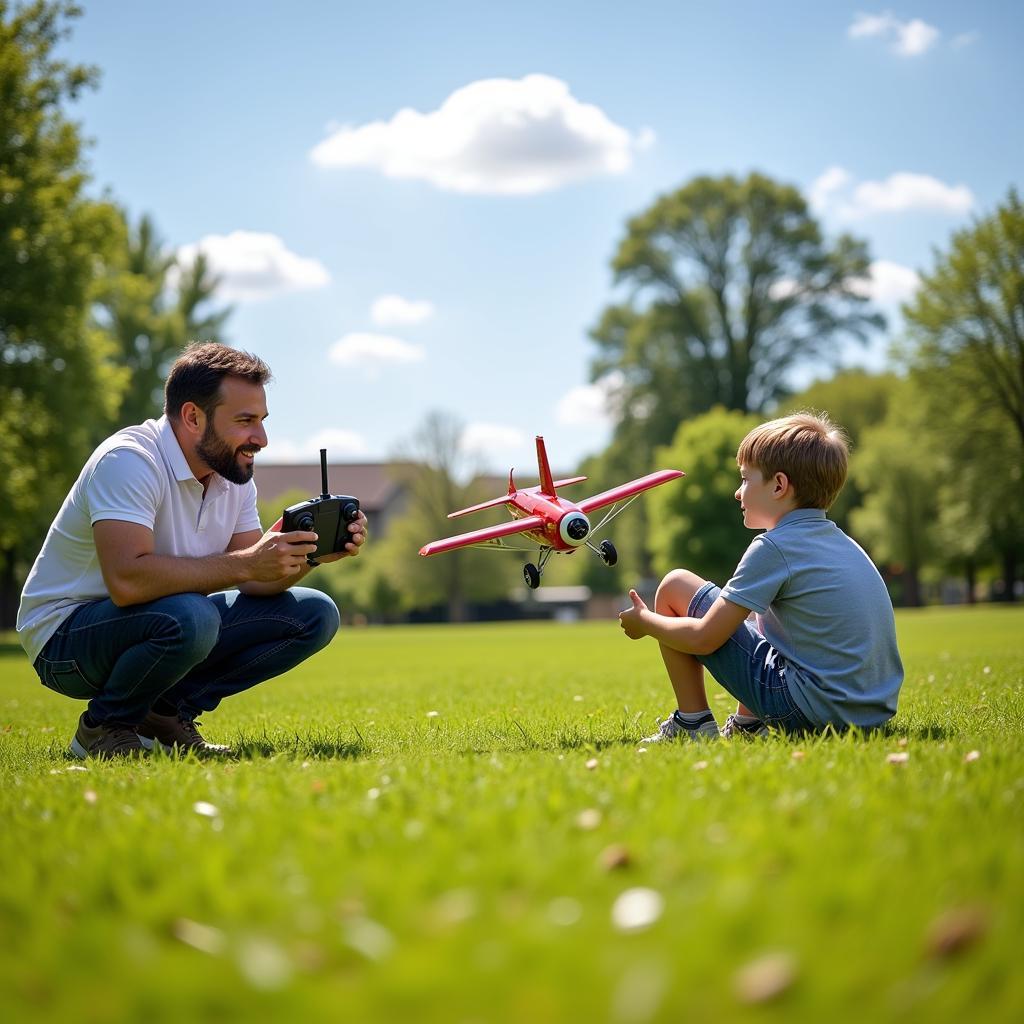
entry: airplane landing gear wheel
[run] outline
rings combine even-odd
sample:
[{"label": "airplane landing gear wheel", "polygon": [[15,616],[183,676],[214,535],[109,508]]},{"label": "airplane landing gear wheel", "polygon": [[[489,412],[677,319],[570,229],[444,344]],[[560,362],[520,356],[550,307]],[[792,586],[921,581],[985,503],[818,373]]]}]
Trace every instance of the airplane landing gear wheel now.
[{"label": "airplane landing gear wheel", "polygon": [[532,563],[526,563],[523,568],[523,574],[524,580],[528,588],[534,590],[539,587],[541,576],[537,566]]},{"label": "airplane landing gear wheel", "polygon": [[617,550],[611,541],[606,539],[602,541],[599,547],[599,553],[602,560],[606,566],[614,566],[617,562]]}]

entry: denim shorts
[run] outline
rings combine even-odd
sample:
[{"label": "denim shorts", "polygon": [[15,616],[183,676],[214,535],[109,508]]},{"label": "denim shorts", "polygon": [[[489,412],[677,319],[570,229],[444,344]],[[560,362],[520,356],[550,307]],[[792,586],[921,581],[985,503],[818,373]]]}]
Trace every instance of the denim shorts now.
[{"label": "denim shorts", "polygon": [[[784,658],[758,631],[751,621],[747,618],[720,648],[708,655],[695,655],[721,686],[771,727],[792,733],[814,731],[814,727],[793,701],[786,680],[787,664]],[[721,594],[721,588],[708,581],[697,591],[691,601],[688,612],[691,617],[702,618]]]}]

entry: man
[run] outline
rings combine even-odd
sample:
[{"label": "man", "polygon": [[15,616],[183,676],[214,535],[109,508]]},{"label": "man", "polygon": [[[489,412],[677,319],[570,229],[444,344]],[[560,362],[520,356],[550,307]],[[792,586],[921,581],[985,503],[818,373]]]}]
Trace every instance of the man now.
[{"label": "man", "polygon": [[[253,474],[254,455],[265,446],[267,365],[256,357],[220,344],[192,344],[173,364],[166,382],[164,416],[117,432],[94,450],[56,517],[26,581],[17,622],[18,635],[43,684],[63,695],[89,701],[70,746],[76,757],[136,756],[155,745],[202,754],[227,753],[229,748],[205,742],[194,721],[201,713],[214,711],[222,699],[289,670],[328,644],[341,623],[334,602],[322,592],[294,586],[310,571],[305,558],[317,547],[314,532],[261,533]],[[324,562],[357,555],[366,538],[366,521],[361,512],[344,551],[318,558]]]}]

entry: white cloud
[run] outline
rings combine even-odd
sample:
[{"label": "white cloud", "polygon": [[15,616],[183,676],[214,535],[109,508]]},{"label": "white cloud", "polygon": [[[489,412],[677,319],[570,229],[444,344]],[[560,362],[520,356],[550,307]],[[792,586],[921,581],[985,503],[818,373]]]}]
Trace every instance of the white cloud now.
[{"label": "white cloud", "polygon": [[851,180],[851,174],[843,168],[838,166],[831,166],[813,182],[809,191],[809,197],[812,210],[821,211],[825,209],[834,193],[844,188]]},{"label": "white cloud", "polygon": [[374,376],[383,367],[409,364],[424,361],[425,353],[422,347],[392,336],[365,332],[354,332],[345,335],[331,346],[327,356],[331,362],[350,369],[361,369]]},{"label": "white cloud", "polygon": [[368,455],[369,447],[364,437],[356,432],[342,429],[329,428],[316,433],[303,442],[299,443],[286,439],[277,440],[271,437],[267,446],[257,458],[257,462],[264,462],[268,464],[291,463],[319,463],[319,449],[327,448],[329,464],[345,459],[362,458]]},{"label": "white cloud", "polygon": [[516,79],[495,78],[476,81],[452,92],[437,110],[426,113],[403,107],[388,120],[338,128],[310,151],[313,162],[325,168],[370,167],[390,177],[426,180],[443,190],[467,193],[517,195],[538,193],[593,175],[622,173],[631,166],[634,152],[653,143],[653,132],[647,128],[635,136],[614,122],[597,106],[576,100],[565,82],[539,73]]},{"label": "white cloud", "polygon": [[461,435],[459,445],[462,452],[489,455],[498,452],[519,449],[526,441],[526,437],[519,429],[503,425],[483,422],[475,422],[467,425]]},{"label": "white cloud", "polygon": [[198,242],[182,246],[177,251],[178,260],[184,266],[191,266],[200,251],[204,253],[213,272],[223,278],[217,295],[228,301],[246,301],[263,299],[282,293],[323,287],[330,282],[330,274],[318,260],[299,256],[288,249],[281,238],[273,234],[238,230],[226,235],[207,235]]},{"label": "white cloud", "polygon": [[811,206],[818,214],[833,214],[840,220],[851,221],[874,215],[915,211],[932,211],[954,215],[964,215],[974,207],[975,199],[970,189],[964,184],[949,185],[930,175],[907,172],[894,173],[882,181],[864,181],[854,185],[852,176],[841,167],[832,166],[810,185],[809,194]]},{"label": "white cloud", "polygon": [[869,269],[870,281],[859,283],[854,290],[881,306],[896,308],[911,299],[920,285],[920,277],[912,268],[887,260],[876,260],[871,263]]},{"label": "white cloud", "polygon": [[936,43],[940,35],[940,30],[918,18],[906,22],[897,18],[889,11],[878,14],[858,13],[848,29],[848,37],[855,39],[874,37],[880,37],[891,43],[893,52],[904,57],[918,56],[924,53]]},{"label": "white cloud", "polygon": [[434,313],[434,306],[428,301],[412,301],[395,294],[388,294],[379,297],[373,302],[370,312],[371,320],[375,325],[383,327],[414,325],[429,319]]},{"label": "white cloud", "polygon": [[975,43],[980,37],[979,31],[969,31],[956,35],[950,42],[951,47],[955,49],[961,49]]},{"label": "white cloud", "polygon": [[611,406],[611,395],[622,385],[623,379],[621,372],[613,371],[595,383],[574,387],[559,400],[556,411],[558,422],[570,426],[605,426],[610,423],[612,411]]}]

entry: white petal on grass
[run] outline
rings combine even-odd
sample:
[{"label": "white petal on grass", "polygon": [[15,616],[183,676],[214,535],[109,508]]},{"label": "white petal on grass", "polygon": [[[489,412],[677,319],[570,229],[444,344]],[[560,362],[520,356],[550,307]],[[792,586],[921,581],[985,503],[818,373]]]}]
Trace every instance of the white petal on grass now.
[{"label": "white petal on grass", "polygon": [[594,808],[583,809],[577,816],[576,821],[577,827],[583,830],[594,830],[600,826],[602,819],[601,812]]},{"label": "white petal on grass", "polygon": [[664,908],[664,900],[660,893],[650,888],[636,887],[627,890],[620,894],[613,905],[611,915],[614,926],[619,930],[629,932],[642,930],[651,926],[660,918]]},{"label": "white petal on grass", "polygon": [[195,813],[201,816],[212,818],[217,817],[220,813],[218,807],[211,803],[204,801],[198,801],[193,804],[193,809]]},{"label": "white petal on grass", "polygon": [[425,113],[407,107],[398,111],[389,120],[336,128],[309,153],[314,164],[327,168],[372,168],[391,178],[424,180],[443,190],[491,195],[530,195],[592,176],[623,173],[632,165],[634,151],[651,146],[654,134],[649,128],[635,135],[611,121],[599,107],[576,100],[565,82],[544,74],[532,74],[519,79],[495,78],[475,81],[451,93],[436,110]]},{"label": "white petal on grass", "polygon": [[370,314],[372,322],[379,327],[409,326],[418,324],[432,317],[434,313],[434,304],[424,300],[409,300],[397,294],[387,294],[378,297],[372,304]]},{"label": "white petal on grass", "polygon": [[550,902],[547,909],[547,917],[554,924],[561,927],[568,927],[578,922],[582,918],[583,908],[579,901],[568,897],[558,897]]},{"label": "white petal on grass", "polygon": [[976,761],[980,759],[981,753],[977,750],[970,750],[964,757],[964,763],[971,763]]},{"label": "white petal on grass", "polygon": [[285,950],[272,939],[265,937],[252,937],[247,939],[240,945],[237,955],[238,966],[241,972],[253,987],[263,990],[274,990],[282,988],[290,981],[293,971],[291,962]]},{"label": "white petal on grass", "polygon": [[351,948],[369,960],[380,961],[390,955],[395,946],[395,941],[391,933],[383,926],[370,918],[362,917],[355,917],[346,921],[343,926],[343,940]]},{"label": "white petal on grass", "polygon": [[909,753],[905,752],[889,753],[886,759],[888,764],[906,764],[909,760]]},{"label": "white petal on grass", "polygon": [[591,758],[586,761],[585,766],[586,770],[595,770],[599,765],[599,761],[595,758]]}]

